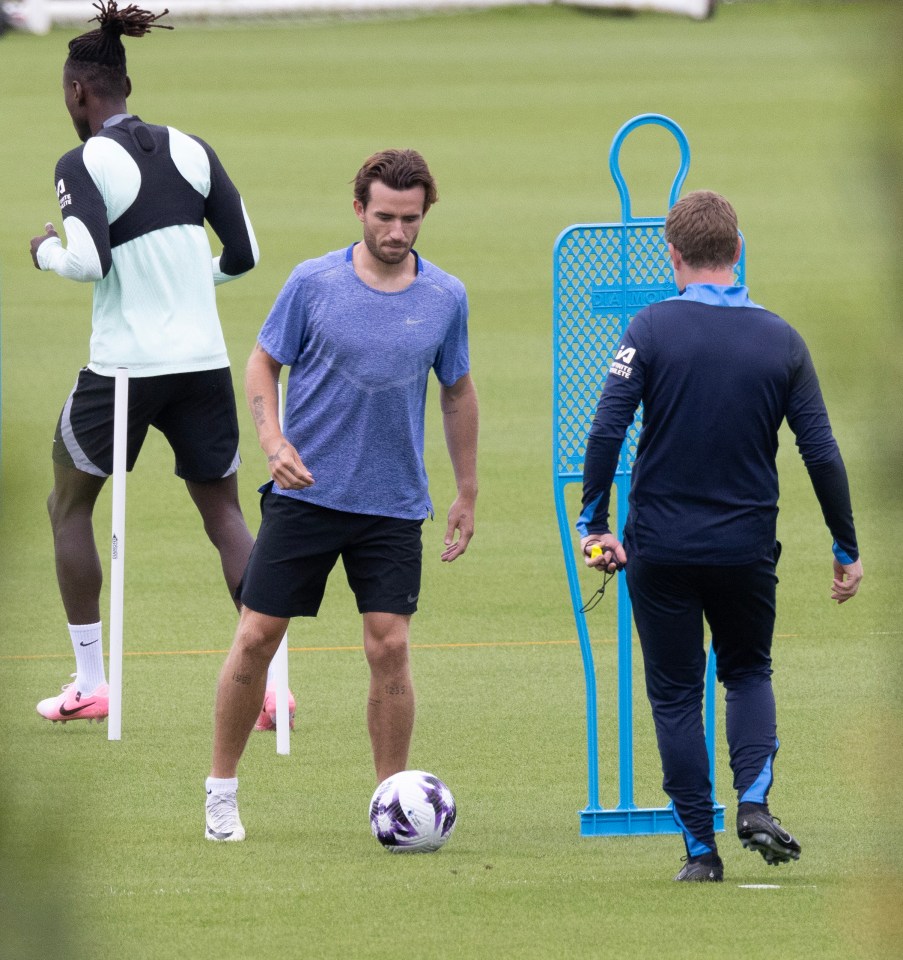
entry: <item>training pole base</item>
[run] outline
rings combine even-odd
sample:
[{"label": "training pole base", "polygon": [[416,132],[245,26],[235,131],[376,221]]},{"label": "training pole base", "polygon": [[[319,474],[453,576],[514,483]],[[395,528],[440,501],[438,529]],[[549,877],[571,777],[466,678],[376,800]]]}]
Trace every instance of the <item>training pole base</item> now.
[{"label": "training pole base", "polygon": [[[615,836],[638,835],[678,834],[682,832],[675,822],[670,806],[661,808],[623,809],[586,809],[580,812],[580,836]],[[724,806],[717,803],[714,807],[716,832],[724,832]]]}]

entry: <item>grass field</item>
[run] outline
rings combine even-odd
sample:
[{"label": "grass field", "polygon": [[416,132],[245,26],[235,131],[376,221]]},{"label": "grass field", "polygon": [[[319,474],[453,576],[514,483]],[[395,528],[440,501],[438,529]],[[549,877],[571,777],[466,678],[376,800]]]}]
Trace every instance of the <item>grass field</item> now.
[{"label": "grass field", "polygon": [[[726,4],[704,24],[663,16],[612,17],[559,8],[526,8],[413,19],[177,29],[128,43],[135,112],[203,136],[214,145],[242,191],[263,251],[259,268],[218,295],[237,384],[263,317],[294,264],[358,238],[348,184],[365,155],[385,146],[415,146],[427,156],[441,189],[418,245],[424,255],[465,280],[470,295],[473,369],[483,410],[477,535],[467,556],[449,568],[438,561],[452,485],[432,396],[427,451],[439,521],[425,527],[424,601],[412,634],[419,714],[410,764],[437,772],[456,792],[460,822],[449,845],[434,857],[390,858],[370,836],[365,812],[374,784],[364,721],[366,674],[357,615],[340,574],[332,582],[319,620],[292,625],[290,673],[300,710],[290,757],[276,757],[272,737],[255,735],[241,768],[245,844],[215,845],[202,840],[203,779],[208,769],[214,682],[235,625],[216,562],[159,436],[151,437],[129,482],[124,739],[109,744],[104,727],[40,722],[33,704],[54,691],[72,669],[44,505],[50,482],[50,443],[57,413],[87,355],[91,290],[33,270],[27,241],[58,216],[51,179],[56,158],[76,142],[59,90],[68,31],[0,39],[2,395],[0,905],[0,959],[79,955],[103,958],[387,958],[412,954],[488,958],[892,958],[901,952],[900,609],[896,564],[900,540],[901,218],[900,13],[895,3],[771,2]],[[805,846],[800,863],[774,870],[724,837],[725,885],[690,889],[670,883],[683,851],[678,838],[580,839],[578,811],[586,805],[584,690],[551,495],[551,251],[556,235],[570,223],[621,218],[606,159],[612,136],[624,121],[647,110],[667,114],[685,129],[694,154],[685,189],[712,187],[734,200],[747,241],[752,298],[788,317],[811,347],[850,477],[867,579],[857,600],[838,608],[829,603],[830,541],[789,432],[782,443],[781,579],[775,662],[781,740],[772,806]],[[640,131],[622,154],[637,215],[661,215],[678,158],[664,134]],[[600,682],[604,805],[614,805],[614,605],[606,602],[591,619]],[[642,806],[663,803],[654,740],[636,671],[637,797]],[[242,408],[242,505],[256,530],[256,486],[266,477],[249,418]],[[721,748],[718,794],[733,819],[729,771]],[[102,546],[109,515],[109,496],[97,508]]]}]

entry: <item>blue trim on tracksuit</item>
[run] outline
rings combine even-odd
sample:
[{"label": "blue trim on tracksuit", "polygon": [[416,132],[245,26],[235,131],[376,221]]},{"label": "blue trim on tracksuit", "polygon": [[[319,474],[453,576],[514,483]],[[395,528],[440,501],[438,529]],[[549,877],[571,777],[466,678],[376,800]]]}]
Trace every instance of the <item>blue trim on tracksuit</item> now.
[{"label": "blue trim on tracksuit", "polygon": [[711,284],[688,284],[678,296],[667,299],[673,300],[692,301],[716,306],[733,307],[744,307],[765,309],[749,299],[747,286],[726,286]]},{"label": "blue trim on tracksuit", "polygon": [[587,526],[591,521],[602,495],[601,494],[586,505],[582,511],[576,523],[576,528],[581,538],[588,536],[588,531]]},{"label": "blue trim on tracksuit", "polygon": [[849,554],[840,547],[835,540],[832,546],[832,551],[835,557],[841,564],[846,565],[854,563],[855,559],[849,556]]},{"label": "blue trim on tracksuit", "polygon": [[697,857],[714,852],[711,848],[697,839],[689,832],[678,814],[676,808],[672,807],[673,818],[682,832],[688,855],[692,857]]},{"label": "blue trim on tracksuit", "polygon": [[773,782],[773,762],[780,745],[779,739],[775,738],[775,751],[768,758],[760,774],[752,784],[739,798],[739,803],[751,802],[766,805],[768,794]]}]

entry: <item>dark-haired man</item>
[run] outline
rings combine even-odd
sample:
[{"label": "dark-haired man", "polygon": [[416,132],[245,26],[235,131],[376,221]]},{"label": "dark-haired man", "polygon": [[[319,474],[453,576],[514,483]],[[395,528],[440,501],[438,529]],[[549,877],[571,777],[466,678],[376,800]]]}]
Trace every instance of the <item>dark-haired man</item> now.
[{"label": "dark-haired man", "polygon": [[[704,619],[710,626],[719,679],[726,689],[726,735],[738,799],[737,832],[743,846],[759,852],[770,865],[799,858],[801,845],[769,813],[768,798],[778,744],[770,657],[780,545],[776,539],[778,429],[785,418],[794,434],[834,543],[832,598],[841,604],[856,594],[862,575],[845,468],[831,430],[812,360],[800,335],[781,318],[750,301],[746,288],[734,286],[733,271],[741,250],[736,214],[726,199],[709,191],[696,191],[676,203],[666,219],[665,234],[680,295],[640,311],[628,327],[608,375],[589,436],[585,462],[583,508],[578,525],[586,564],[609,570],[624,565],[645,664],[646,682],[663,766],[664,784],[686,844],[687,861],[675,881],[722,881],[724,868],[715,844],[712,794],[701,713],[705,670]],[[621,443],[641,401],[645,409],[633,472],[623,545],[608,529],[609,496]]]},{"label": "dark-haired man", "polygon": [[[423,158],[414,150],[386,150],[367,159],[355,178],[354,210],[363,227],[363,241],[298,265],[278,296],[247,365],[247,395],[272,480],[262,499],[262,524],[240,591],[243,606],[239,626],[219,681],[211,774],[206,783],[206,838],[237,842],[246,836],[237,809],[237,768],[262,696],[267,667],[292,616],[316,616],[329,574],[340,556],[363,619],[363,645],[370,669],[367,720],[377,781],[406,768],[414,721],[414,698],[408,654],[409,625],[420,595],[422,522],[432,511],[423,459],[425,400],[430,369],[437,375],[447,445],[457,485],[457,497],[449,510],[442,561],[452,562],[466,550],[474,529],[478,404],[469,369],[466,293],[461,282],[419,256],[413,248],[426,212],[436,200],[435,183]],[[289,366],[284,428],[278,420],[276,382],[282,367]]]},{"label": "dark-haired man", "polygon": [[[48,505],[54,540],[57,575],[76,660],[75,680],[37,705],[38,714],[52,721],[103,720],[108,710],[99,603],[102,574],[93,532],[93,505],[112,469],[114,373],[121,365],[129,369],[128,468],[132,469],[150,425],[164,433],[175,454],[175,472],[184,480],[219,556],[230,595],[236,590],[254,541],[241,514],[235,473],[239,464],[237,415],[228,358],[216,306],[214,286],[244,274],[257,263],[258,248],[240,196],[211,147],[170,127],[147,124],[129,112],[125,102],[131,91],[122,36],[141,36],[156,25],[156,16],[132,6],[120,10],[113,1],[99,5],[99,28],[71,40],[63,77],[64,101],[83,145],[65,154],[57,164],[55,182],[67,240],[65,248],[51,223],[30,244],[35,266],[74,280],[95,283],[90,357],[60,415],[53,446],[54,482]],[[213,258],[204,225],[208,221],[224,245],[221,255]]]}]

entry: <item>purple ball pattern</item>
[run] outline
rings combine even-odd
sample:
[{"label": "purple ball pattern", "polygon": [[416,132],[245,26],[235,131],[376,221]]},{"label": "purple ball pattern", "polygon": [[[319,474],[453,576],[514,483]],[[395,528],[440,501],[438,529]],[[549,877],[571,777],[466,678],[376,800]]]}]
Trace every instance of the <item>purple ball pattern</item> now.
[{"label": "purple ball pattern", "polygon": [[434,775],[421,771],[404,771],[389,778],[381,783],[374,794],[370,806],[370,821],[373,834],[385,848],[393,852],[433,852],[445,844],[454,827],[457,813],[455,801],[448,787]]}]

